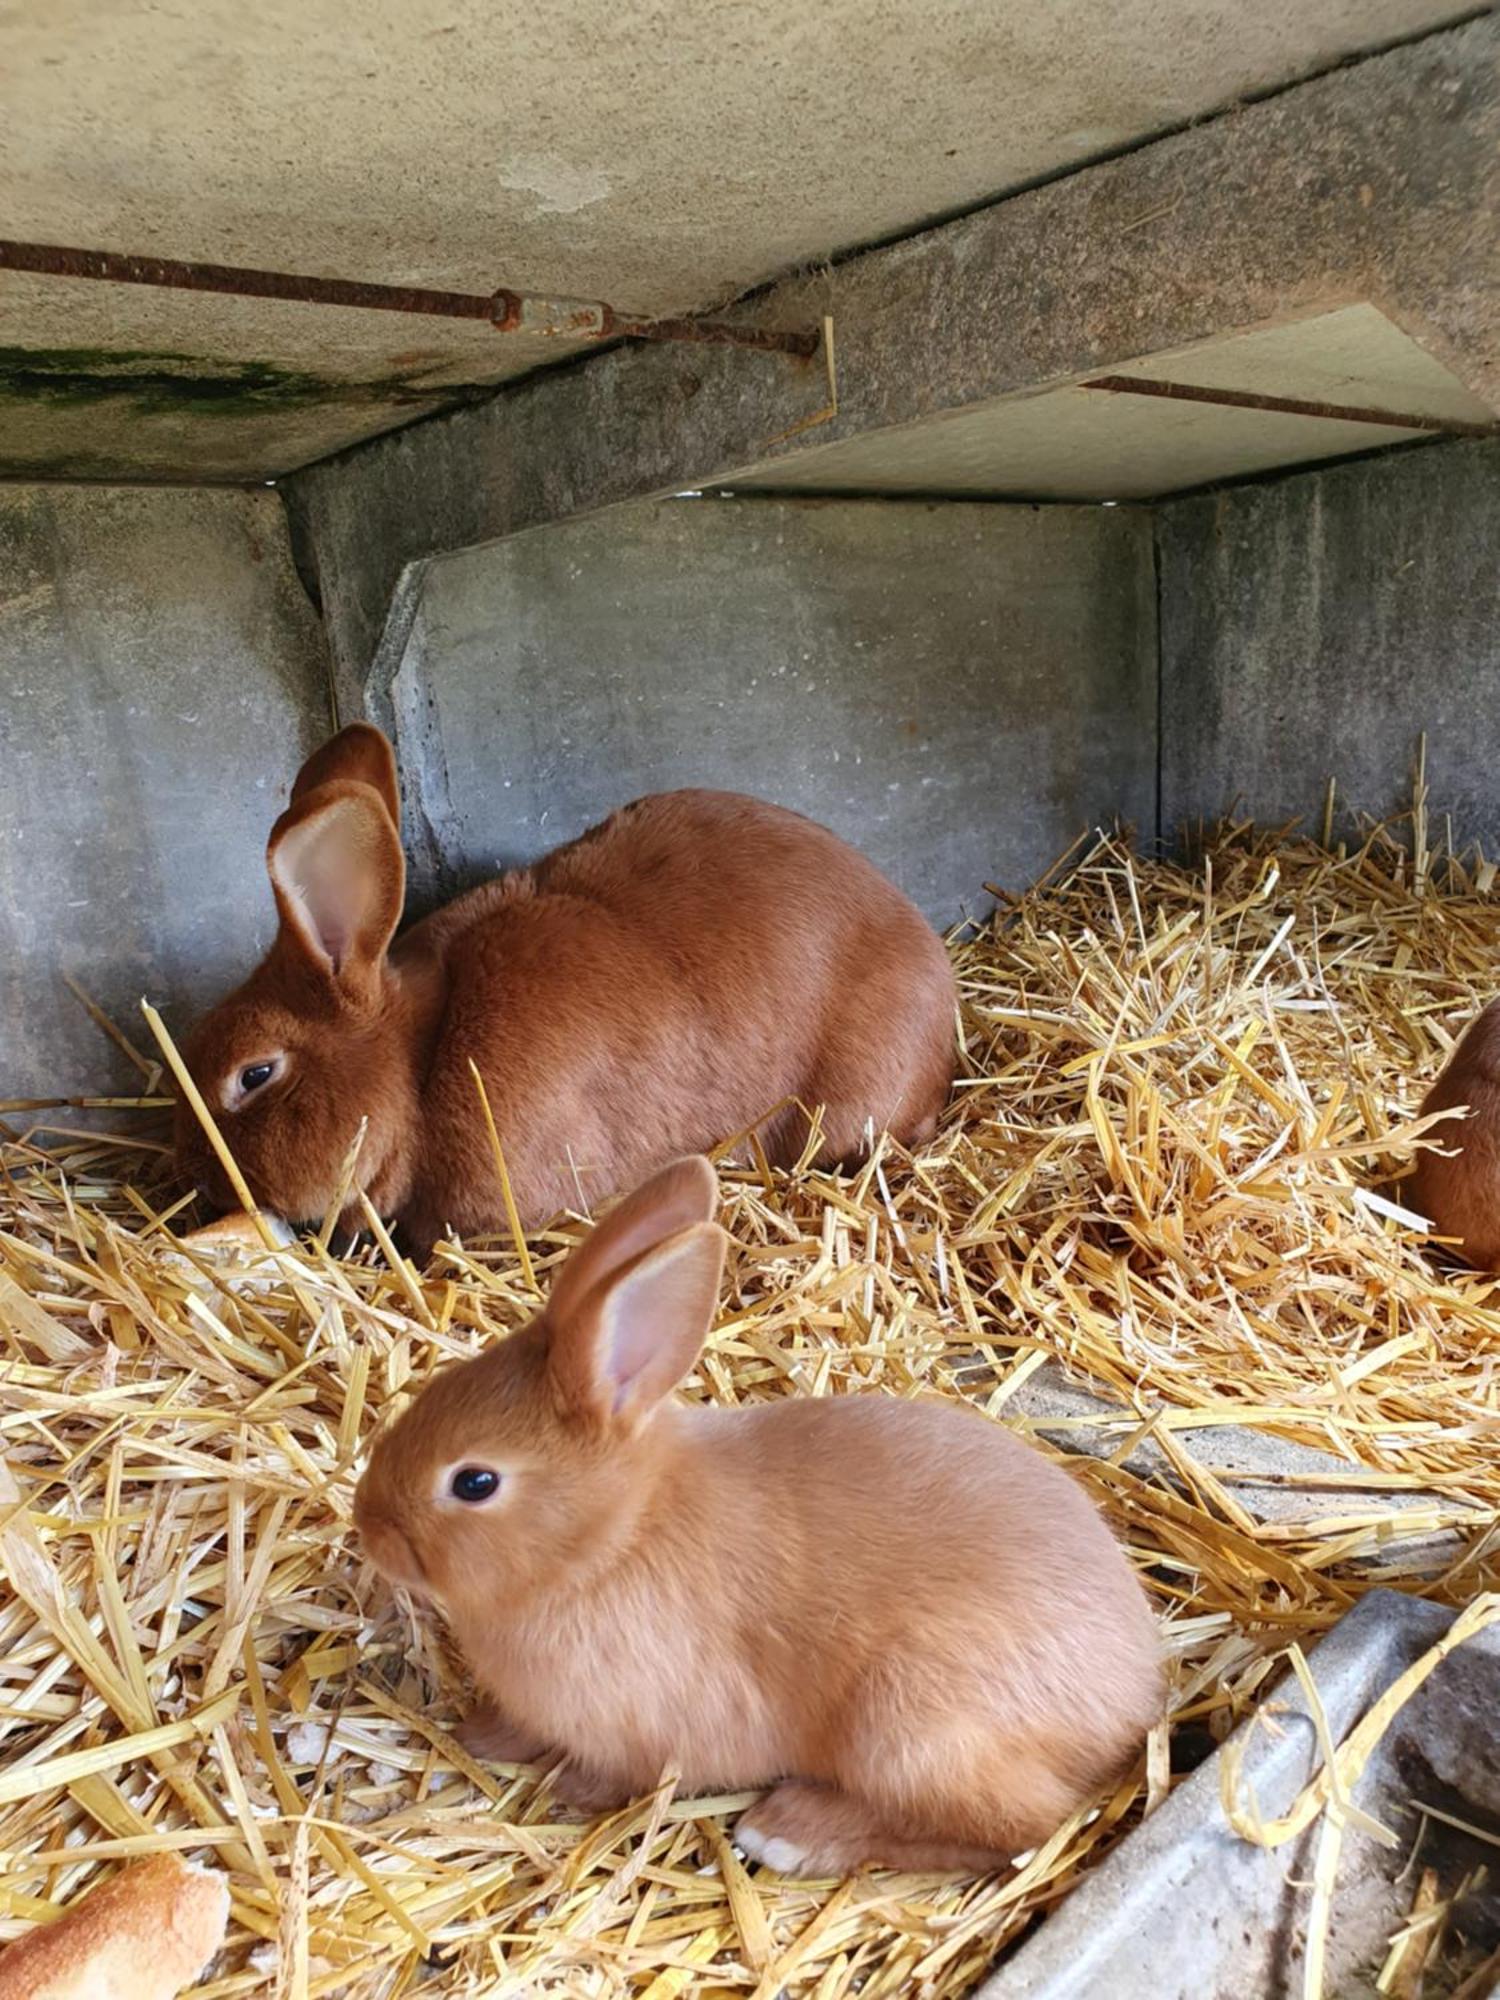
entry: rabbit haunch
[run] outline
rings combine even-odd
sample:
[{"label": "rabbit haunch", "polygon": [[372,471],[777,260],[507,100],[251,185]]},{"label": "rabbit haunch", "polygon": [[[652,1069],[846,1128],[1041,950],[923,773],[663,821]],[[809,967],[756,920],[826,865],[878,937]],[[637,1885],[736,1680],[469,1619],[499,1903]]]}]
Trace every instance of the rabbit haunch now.
[{"label": "rabbit haunch", "polygon": [[355,1521],[377,1568],[439,1603],[485,1698],[466,1737],[472,1749],[508,1761],[566,1758],[557,1783],[566,1801],[600,1807],[649,1790],[671,1769],[685,1792],[772,1787],[737,1828],[742,1848],[785,1872],[837,1873],[864,1863],[983,1870],[1038,1842],[1130,1765],[1163,1703],[1156,1625],[1138,1580],[1087,1498],[1065,1473],[977,1412],[955,1405],[871,1397],[789,1400],[731,1410],[683,1405],[670,1392],[692,1367],[714,1312],[725,1239],[713,1221],[717,1185],[705,1160],[678,1161],[621,1204],[565,1264],[541,1318],[479,1357],[441,1372],[375,1446],[355,1498]]},{"label": "rabbit haunch", "polygon": [[1424,1098],[1419,1116],[1453,1110],[1463,1113],[1434,1127],[1409,1179],[1394,1189],[1402,1204],[1419,1212],[1467,1263],[1480,1270],[1500,1271],[1500,1002],[1491,1001],[1467,1027],[1449,1061]]},{"label": "rabbit haunch", "polygon": [[[609,1197],[683,1150],[717,1145],[790,1099],[824,1107],[824,1160],[856,1158],[872,1125],[912,1144],[930,1136],[951,1081],[956,1044],[954,979],[942,944],[907,898],[830,831],[783,809],[737,795],[692,789],[640,799],[546,859],[469,892],[396,937],[405,885],[394,756],[379,730],[354,723],[304,765],[266,854],[281,924],[270,952],[249,979],[203,1018],[185,1044],[185,1059],[258,1201],[294,1222],[322,1218],[362,1116],[369,1120],[357,1176],[380,1213],[397,1218],[415,1248],[450,1226],[470,1232],[503,1225],[501,1188],[469,1062],[477,1063],[498,1125],[523,1225],[534,1226],[565,1205]],[[178,1105],[178,1162],[212,1200],[232,1207],[233,1193],[188,1106]],[[773,1163],[797,1157],[808,1135],[804,1114],[784,1108],[760,1132]]]}]

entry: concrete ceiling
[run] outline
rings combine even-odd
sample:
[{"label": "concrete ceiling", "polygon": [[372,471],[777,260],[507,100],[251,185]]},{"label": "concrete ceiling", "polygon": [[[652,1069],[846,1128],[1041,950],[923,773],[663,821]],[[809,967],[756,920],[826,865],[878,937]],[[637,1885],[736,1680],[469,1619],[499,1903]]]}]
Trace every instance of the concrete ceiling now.
[{"label": "concrete ceiling", "polygon": [[[652,0],[571,0],[500,10],[489,0],[192,0],[14,0],[5,10],[0,135],[5,234],[21,239],[475,292],[508,286],[585,297],[652,314],[708,308],[795,266],[896,234],[1459,15],[1451,0],[1231,0],[988,0],[703,1],[672,9]],[[270,477],[539,365],[560,351],[468,323],[155,291],[0,272],[0,471],[89,477]]]}]

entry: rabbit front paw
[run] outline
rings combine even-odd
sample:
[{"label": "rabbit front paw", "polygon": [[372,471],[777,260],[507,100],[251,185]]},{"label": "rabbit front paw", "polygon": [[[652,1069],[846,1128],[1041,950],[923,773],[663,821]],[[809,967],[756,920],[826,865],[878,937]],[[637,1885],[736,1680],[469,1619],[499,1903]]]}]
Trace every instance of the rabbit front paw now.
[{"label": "rabbit front paw", "polygon": [[848,1801],[824,1787],[788,1780],[776,1787],[737,1821],[733,1835],[734,1844],[748,1859],[784,1876],[803,1879],[837,1875],[859,1864],[861,1841],[849,1841],[849,1828],[842,1823],[848,1816]]},{"label": "rabbit front paw", "polygon": [[453,1731],[455,1740],[472,1756],[482,1761],[510,1764],[533,1764],[545,1761],[550,1749],[534,1735],[511,1724],[492,1703],[482,1701]]},{"label": "rabbit front paw", "polygon": [[552,1795],[563,1805],[586,1814],[597,1814],[615,1810],[630,1802],[636,1794],[628,1784],[570,1761],[561,1765],[551,1776]]}]

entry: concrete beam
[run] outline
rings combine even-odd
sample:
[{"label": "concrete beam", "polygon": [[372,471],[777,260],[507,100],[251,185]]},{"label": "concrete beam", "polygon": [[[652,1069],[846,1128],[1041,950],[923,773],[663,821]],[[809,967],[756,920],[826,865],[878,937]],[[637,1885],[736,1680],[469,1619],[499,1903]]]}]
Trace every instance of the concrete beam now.
[{"label": "concrete beam", "polygon": [[1378,305],[1492,406],[1500,400],[1500,24],[1492,15],[1294,88],[1274,98],[811,277],[782,283],[754,305],[765,324],[804,325],[836,317],[840,409],[831,423],[784,437],[826,400],[820,365],[733,351],[622,348],[527,381],[483,405],[377,440],[295,476],[286,492],[318,578],[345,707],[384,717],[425,562],[547,521],[632,498],[719,482],[756,461],[1106,371],[1142,357],[1363,299]]},{"label": "concrete beam", "polygon": [[[1140,1436],[1122,1463],[1133,1475],[1191,1496],[1183,1466],[1197,1467],[1226,1492],[1259,1528],[1293,1541],[1303,1533],[1312,1541],[1329,1517],[1380,1516],[1380,1526],[1352,1556],[1374,1571],[1394,1569],[1404,1577],[1436,1575],[1453,1563],[1463,1545],[1456,1519],[1470,1511],[1470,1504],[1433,1491],[1350,1486],[1350,1463],[1337,1454],[1258,1428],[1207,1421],[1195,1425],[1180,1411],[1173,1426],[1174,1462],[1153,1435]],[[1025,1433],[1039,1435],[1060,1450],[1097,1459],[1114,1459],[1155,1410],[1127,1408],[1098,1385],[1049,1360],[1029,1376],[1006,1405],[1006,1420]]]}]

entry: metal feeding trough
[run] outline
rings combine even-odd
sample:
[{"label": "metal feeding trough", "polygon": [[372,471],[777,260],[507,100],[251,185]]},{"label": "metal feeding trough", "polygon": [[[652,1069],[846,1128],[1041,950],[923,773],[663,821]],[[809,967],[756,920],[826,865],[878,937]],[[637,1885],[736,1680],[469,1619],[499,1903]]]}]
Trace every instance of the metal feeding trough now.
[{"label": "metal feeding trough", "polygon": [[[1394,1848],[1350,1824],[1340,1846],[1322,1990],[1326,2000],[1372,2000],[1378,1991],[1487,2000],[1500,1992],[1500,1959],[1484,1964],[1500,1945],[1500,1626],[1491,1625],[1445,1658],[1396,1714],[1350,1794],[1352,1803],[1398,1837]],[[1221,1747],[985,1982],[975,2000],[1302,2000],[1318,1825],[1276,1849],[1241,1839],[1228,1824],[1221,1798]],[[1308,1662],[1334,1741],[1339,1743],[1396,1679],[1442,1639],[1455,1615],[1446,1608],[1381,1589],[1368,1595],[1332,1629]],[[1286,1812],[1323,1765],[1315,1725],[1296,1677],[1288,1676],[1274,1692],[1274,1728],[1252,1719],[1231,1740],[1244,1746],[1239,1795],[1251,1795],[1267,1821]],[[1408,1924],[1426,1871],[1429,1900],[1440,1905],[1467,1884],[1421,1977],[1376,1984],[1394,1939]]]}]

